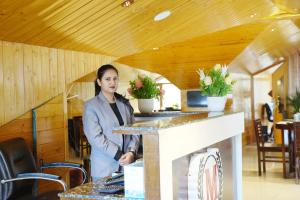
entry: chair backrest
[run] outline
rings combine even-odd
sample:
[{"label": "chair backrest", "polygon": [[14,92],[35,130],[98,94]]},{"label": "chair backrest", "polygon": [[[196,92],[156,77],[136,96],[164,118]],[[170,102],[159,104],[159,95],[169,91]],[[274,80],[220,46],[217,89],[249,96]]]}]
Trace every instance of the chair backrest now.
[{"label": "chair backrest", "polygon": [[254,122],[254,126],[256,139],[257,147],[258,149],[263,146],[264,146],[264,136],[263,134],[261,121],[260,119],[256,119]]},{"label": "chair backrest", "polygon": [[[37,170],[34,158],[31,152],[25,142],[23,138],[13,138],[15,139],[8,140],[0,143],[0,179],[8,179],[15,178],[18,174],[23,173],[37,172]],[[1,199],[6,199],[11,196],[13,198],[21,194],[31,193],[33,188],[34,181],[28,180],[20,181],[11,182],[4,184],[0,184],[0,194]]]},{"label": "chair backrest", "polygon": [[294,122],[293,124],[295,139],[295,151],[296,155],[300,156],[300,122]]},{"label": "chair backrest", "polygon": [[73,119],[74,132],[76,132],[75,136],[76,135],[78,135],[79,139],[80,140],[84,140],[86,141],[87,139],[84,133],[83,126],[82,116],[77,116],[73,117]]}]

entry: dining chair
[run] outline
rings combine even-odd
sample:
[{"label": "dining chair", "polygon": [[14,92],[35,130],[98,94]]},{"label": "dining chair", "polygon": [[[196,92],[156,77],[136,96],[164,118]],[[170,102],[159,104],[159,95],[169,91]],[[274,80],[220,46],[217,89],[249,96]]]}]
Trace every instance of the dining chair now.
[{"label": "dining chair", "polygon": [[[83,177],[81,184],[85,182],[86,178],[86,172],[81,165],[74,163],[57,162],[53,163],[41,163],[39,170],[36,164],[33,155],[23,138],[15,138],[1,142],[0,143],[0,199],[4,200],[11,199],[17,200],[48,199],[52,200],[60,198],[56,194],[67,189],[66,183],[58,176],[51,174],[42,173],[42,169],[55,168],[66,168],[79,169],[83,173]],[[40,180],[53,181],[59,183],[61,186],[61,190],[57,190],[40,194],[36,194],[34,191],[35,180]]]},{"label": "dining chair", "polygon": [[296,183],[299,184],[300,168],[300,122],[295,122],[293,123],[294,137],[294,150],[296,159],[295,160],[295,173]]},{"label": "dining chair", "polygon": [[[259,176],[261,176],[261,163],[263,163],[263,171],[265,174],[266,170],[266,162],[279,162],[283,163],[283,157],[278,155],[270,155],[269,153],[281,153],[282,151],[282,146],[280,145],[268,142],[265,141],[262,129],[261,119],[256,119],[254,122],[255,133],[256,137],[257,150],[258,156],[258,164]],[[287,146],[284,149],[285,152],[289,152],[289,150]],[[289,159],[286,159],[285,163],[289,162]],[[268,154],[266,155],[267,152]]]},{"label": "dining chair", "polygon": [[73,117],[73,124],[75,135],[77,138],[77,143],[79,146],[80,154],[80,158],[83,158],[84,156],[84,150],[86,151],[86,155],[90,154],[91,150],[91,147],[84,133],[83,128],[82,116],[77,116]]}]

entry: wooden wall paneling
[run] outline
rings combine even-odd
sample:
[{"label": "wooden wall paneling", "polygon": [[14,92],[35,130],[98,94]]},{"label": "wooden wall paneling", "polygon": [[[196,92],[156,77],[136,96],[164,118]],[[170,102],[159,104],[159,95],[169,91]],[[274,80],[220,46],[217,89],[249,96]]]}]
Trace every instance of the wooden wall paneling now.
[{"label": "wooden wall paneling", "polygon": [[57,53],[57,49],[50,48],[49,51],[49,61],[50,79],[50,83],[49,81],[50,89],[50,96],[52,97],[56,96],[59,92],[58,77],[58,64],[57,57],[58,57]]},{"label": "wooden wall paneling", "polygon": [[64,57],[65,73],[65,79],[66,83],[64,84],[68,84],[72,82],[72,51],[70,51],[66,50],[64,53]]},{"label": "wooden wall paneling", "polygon": [[16,113],[19,112],[23,114],[25,112],[24,107],[25,104],[24,103],[25,96],[24,91],[24,59],[23,61],[24,56],[23,45],[18,43],[14,43],[14,57],[13,55],[14,67],[13,71],[14,73],[14,84],[16,87],[16,100],[17,104],[15,108],[15,110],[17,110],[18,111],[14,113],[16,117]]},{"label": "wooden wall paneling", "polygon": [[5,120],[4,119],[4,104],[5,106],[4,101],[4,73],[3,68],[4,70],[3,63],[3,43],[4,42],[0,41],[0,96],[2,100],[0,102],[0,128],[3,123],[4,125]]},{"label": "wooden wall paneling", "polygon": [[75,78],[78,77],[79,74],[78,73],[79,69],[78,71],[78,65],[79,67],[78,63],[79,59],[78,60],[79,54],[77,52],[73,51],[72,50],[71,66],[72,70],[71,68],[71,80],[72,82],[77,79]]},{"label": "wooden wall paneling", "polygon": [[92,53],[89,57],[89,54],[85,53],[84,54],[84,73],[82,74],[87,74],[90,70],[92,67],[91,61],[93,56],[93,55]]},{"label": "wooden wall paneling", "polygon": [[78,56],[78,60],[77,64],[78,63],[77,67],[78,71],[78,73],[75,79],[75,80],[79,78],[80,77],[84,76],[85,65],[85,61],[84,59],[85,57],[83,52],[81,52],[81,54],[80,52]]},{"label": "wooden wall paneling", "polygon": [[3,100],[1,101],[0,106],[0,126],[14,119],[29,110],[40,105],[59,94],[65,91],[66,84],[71,83],[81,77],[94,71],[102,64],[111,62],[113,58],[112,57],[88,53],[70,51],[30,45],[0,41],[0,55],[0,73],[0,93]]},{"label": "wooden wall paneling", "polygon": [[24,45],[24,83],[25,91],[24,89],[25,95],[25,110],[29,110],[34,107],[35,103],[35,97],[34,99],[35,94],[35,90],[34,85],[35,87],[34,81],[33,62],[33,53],[32,46],[30,45]]},{"label": "wooden wall paneling", "polygon": [[41,103],[46,101],[51,98],[51,89],[50,91],[51,84],[50,79],[50,75],[49,58],[50,60],[49,53],[49,48],[43,47],[40,48],[41,52],[41,68],[42,66],[41,75],[41,80],[42,88],[41,93],[42,99]]},{"label": "wooden wall paneling", "polygon": [[[90,66],[91,71],[94,71],[98,69],[98,66],[99,68],[101,64],[99,63],[101,63],[97,54],[93,54],[92,58],[91,67]],[[97,68],[94,70],[92,69]]]},{"label": "wooden wall paneling", "polygon": [[0,127],[0,141],[4,141],[10,139],[18,137],[20,137],[24,138],[28,146],[32,149],[33,145],[32,132],[32,117],[31,110],[23,115],[12,121]]},{"label": "wooden wall paneling", "polygon": [[57,81],[58,89],[58,93],[61,93],[65,91],[66,84],[66,80],[65,63],[65,55],[64,50],[58,49],[57,54],[57,65],[58,73],[57,77],[58,77]]},{"label": "wooden wall paneling", "polygon": [[63,105],[64,121],[64,128],[65,126],[64,132],[65,148],[65,161],[68,161],[69,159],[69,145],[68,128],[68,112],[67,108],[68,110],[67,100],[67,96],[66,92],[64,92],[62,93],[63,101]]},{"label": "wooden wall paneling", "polygon": [[[66,142],[65,138],[66,132],[67,126],[66,128],[64,109],[64,104],[63,93],[51,100],[45,104],[36,109],[36,113],[37,119],[36,123],[37,127],[37,152],[38,160],[42,159],[46,162],[65,161],[65,148]],[[56,183],[39,182],[39,192],[52,190],[60,187]],[[66,174],[66,170],[57,169],[55,170],[46,171],[59,175],[61,175],[65,179]]]},{"label": "wooden wall paneling", "polygon": [[4,116],[5,121],[9,121],[13,119],[19,111],[20,113],[24,113],[24,87],[23,83],[24,79],[23,74],[23,68],[22,64],[23,60],[23,56],[20,51],[20,45],[15,44],[7,42],[3,42],[3,63],[4,85],[4,103],[5,107]]},{"label": "wooden wall paneling", "polygon": [[35,106],[39,105],[42,101],[42,94],[41,90],[43,89],[42,84],[42,76],[41,78],[42,70],[42,65],[40,57],[40,48],[42,47],[36,46],[32,46],[32,50],[33,58],[32,56],[33,72],[34,90],[34,102]]}]

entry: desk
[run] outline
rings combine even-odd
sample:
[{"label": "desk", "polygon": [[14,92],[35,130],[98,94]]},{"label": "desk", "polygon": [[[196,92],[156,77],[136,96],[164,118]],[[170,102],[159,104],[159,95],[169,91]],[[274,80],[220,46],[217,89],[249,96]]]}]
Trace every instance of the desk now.
[{"label": "desk", "polygon": [[[224,199],[242,200],[242,145],[241,134],[244,130],[244,113],[241,112],[205,113],[185,114],[157,120],[137,122],[131,125],[123,126],[114,128],[113,133],[118,134],[141,134],[143,138],[144,179],[145,199],[154,200],[159,200],[186,199],[188,192],[188,180],[189,158],[196,152],[202,152],[211,147],[215,147],[219,148],[222,158],[223,178],[223,186],[222,195]],[[60,199],[81,199],[85,198],[90,199],[128,199],[123,196],[109,196],[100,194],[93,190],[93,182],[88,184],[72,189],[60,194]],[[207,188],[201,187],[205,193]],[[212,185],[214,190],[217,186]]]},{"label": "desk", "polygon": [[[281,122],[277,122],[275,126],[277,129],[281,129],[282,141],[281,145],[282,149],[283,163],[283,174],[284,178],[288,178],[286,171],[286,167],[285,150],[285,145],[284,141],[285,137],[284,136],[285,130],[287,130],[288,136],[289,157],[290,165],[289,165],[290,167],[289,172],[293,172],[295,170],[294,165],[295,167],[295,159],[294,146],[294,142],[292,137],[293,129],[293,122],[291,121],[279,121]],[[290,173],[289,175],[291,175]]]}]

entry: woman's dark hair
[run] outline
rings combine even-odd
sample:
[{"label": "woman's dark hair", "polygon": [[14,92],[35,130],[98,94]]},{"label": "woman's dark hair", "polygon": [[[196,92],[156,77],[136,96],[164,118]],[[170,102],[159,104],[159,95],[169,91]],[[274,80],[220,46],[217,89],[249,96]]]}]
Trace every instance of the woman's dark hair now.
[{"label": "woman's dark hair", "polygon": [[[101,88],[97,82],[97,80],[98,78],[100,81],[104,75],[105,74],[107,70],[114,70],[118,75],[118,71],[113,65],[107,64],[105,65],[103,65],[98,69],[97,74],[97,79],[96,79],[95,82],[95,96],[96,96],[100,93],[101,89]],[[129,108],[131,115],[134,111],[134,110],[130,103],[129,104],[129,100],[120,94],[115,92],[114,95],[116,99],[124,103]]]}]

